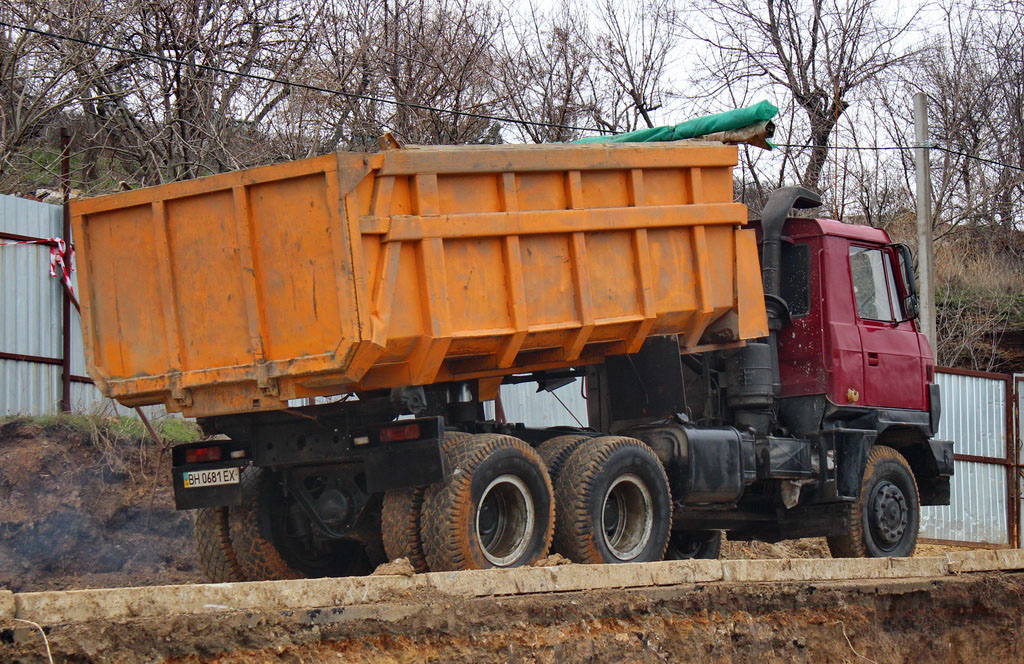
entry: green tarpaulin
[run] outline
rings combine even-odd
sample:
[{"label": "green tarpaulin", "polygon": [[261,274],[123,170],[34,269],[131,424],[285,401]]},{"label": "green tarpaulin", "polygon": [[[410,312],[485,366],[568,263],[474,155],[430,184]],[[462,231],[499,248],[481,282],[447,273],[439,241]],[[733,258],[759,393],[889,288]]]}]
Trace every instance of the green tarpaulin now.
[{"label": "green tarpaulin", "polygon": [[699,137],[719,132],[735,130],[770,120],[778,114],[778,108],[766,100],[752,106],[694,119],[675,125],[643,129],[623,134],[586,137],[573,142],[577,143],[612,142],[640,142],[671,141]]}]

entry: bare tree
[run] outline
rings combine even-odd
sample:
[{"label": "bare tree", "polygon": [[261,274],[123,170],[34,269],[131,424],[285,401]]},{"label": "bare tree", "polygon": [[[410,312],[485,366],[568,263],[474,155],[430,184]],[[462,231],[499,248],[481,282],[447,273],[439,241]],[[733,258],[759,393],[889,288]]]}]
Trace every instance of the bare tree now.
[{"label": "bare tree", "polygon": [[706,0],[699,10],[700,20],[691,22],[689,33],[707,46],[709,56],[703,79],[712,94],[747,79],[755,79],[767,86],[779,88],[789,93],[805,114],[807,139],[792,138],[808,145],[809,153],[800,175],[803,186],[817,188],[828,153],[830,138],[851,103],[849,95],[886,71],[908,62],[914,52],[906,47],[917,14],[898,22],[881,18],[877,0]]},{"label": "bare tree", "polygon": [[[382,69],[386,96],[402,103],[394,106],[385,126],[404,140],[421,143],[465,143],[486,140],[491,131],[491,121],[473,115],[491,115],[496,108],[491,73],[494,41],[501,28],[501,19],[488,5],[466,0],[395,0],[387,16],[386,28],[378,58]],[[423,107],[432,107],[454,112],[433,111]]]},{"label": "bare tree", "polygon": [[[17,177],[16,171],[32,159],[30,146],[61,120],[67,109],[80,101],[96,103],[103,99],[89,94],[89,82],[78,75],[78,66],[91,57],[94,49],[80,44],[70,43],[25,30],[6,28],[0,33],[0,178]],[[87,27],[97,30],[109,29],[112,19],[88,3],[61,0],[51,3],[19,2],[15,0],[0,0],[0,16],[8,23],[38,28],[56,27],[62,32],[78,33]],[[44,168],[48,164],[35,164]]]},{"label": "bare tree", "polygon": [[580,133],[564,127],[579,126],[595,115],[598,105],[592,85],[591,70],[593,59],[590,49],[590,38],[582,6],[572,2],[564,2],[548,15],[533,5],[527,7],[522,16],[513,16],[508,23],[508,28],[499,38],[495,60],[495,76],[501,112],[525,123],[545,123],[549,126],[537,124],[515,124],[507,129],[515,136],[535,143],[568,141],[577,138]]},{"label": "bare tree", "polygon": [[596,11],[601,26],[592,46],[594,58],[612,83],[614,96],[606,110],[611,111],[603,123],[609,130],[634,130],[641,119],[646,127],[655,126],[650,113],[662,107],[666,72],[679,30],[678,13],[672,0],[599,0]]}]

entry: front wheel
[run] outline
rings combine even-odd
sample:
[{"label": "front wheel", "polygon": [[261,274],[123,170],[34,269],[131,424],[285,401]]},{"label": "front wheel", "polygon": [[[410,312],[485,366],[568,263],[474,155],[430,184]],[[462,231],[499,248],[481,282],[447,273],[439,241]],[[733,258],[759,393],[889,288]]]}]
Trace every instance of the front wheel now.
[{"label": "front wheel", "polygon": [[832,557],[910,557],[916,548],[920,519],[920,504],[916,483],[907,460],[894,449],[886,446],[876,445],[869,452],[858,499],[850,507],[850,530],[847,534],[827,538]]}]

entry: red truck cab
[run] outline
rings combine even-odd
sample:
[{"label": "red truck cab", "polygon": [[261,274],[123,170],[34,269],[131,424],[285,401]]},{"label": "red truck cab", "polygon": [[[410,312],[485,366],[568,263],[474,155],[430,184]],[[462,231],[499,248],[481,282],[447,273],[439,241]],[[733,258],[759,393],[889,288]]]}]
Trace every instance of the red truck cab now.
[{"label": "red truck cab", "polygon": [[788,219],[784,228],[782,289],[790,308],[791,324],[779,333],[779,358],[782,398],[824,393],[834,407],[858,406],[929,411],[928,384],[933,382],[934,360],[930,344],[918,328],[912,270],[907,263],[909,254],[893,244],[884,230],[823,219]]}]

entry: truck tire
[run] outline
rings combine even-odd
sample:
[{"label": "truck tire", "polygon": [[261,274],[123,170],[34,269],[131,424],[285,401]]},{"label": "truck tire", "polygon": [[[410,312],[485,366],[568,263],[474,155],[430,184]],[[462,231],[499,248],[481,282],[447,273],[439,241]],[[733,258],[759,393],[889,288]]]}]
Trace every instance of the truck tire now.
[{"label": "truck tire", "polygon": [[722,531],[673,531],[670,536],[665,556],[665,560],[704,559],[717,559],[720,555],[722,544]]},{"label": "truck tire", "polygon": [[894,449],[886,446],[876,445],[869,452],[858,499],[850,507],[850,531],[845,535],[826,538],[832,557],[907,557],[913,554],[917,541],[920,519],[920,508],[918,488],[907,460]]},{"label": "truck tire", "polygon": [[[429,571],[423,549],[420,533],[422,504],[426,487],[418,486],[384,493],[381,518],[382,524],[382,536],[385,553],[390,562],[400,558],[407,558],[417,573],[423,573]],[[442,451],[452,445],[468,438],[472,435],[464,432],[446,432],[442,446]]]},{"label": "truck tire", "polygon": [[275,580],[333,576],[347,576],[368,573],[370,566],[362,544],[354,540],[334,540],[320,545],[298,536],[289,536],[289,520],[306,518],[297,504],[284,495],[277,474],[265,468],[249,467],[242,473],[241,482],[242,499],[240,504],[227,509],[230,537],[240,569],[247,578],[253,580]]},{"label": "truck tire", "polygon": [[556,511],[555,550],[574,562],[591,563],[644,562],[662,560],[668,543],[671,523],[671,496],[667,477],[661,463],[653,451],[641,441],[629,438],[608,436],[593,439],[578,447],[566,461],[555,487]]},{"label": "truck tire", "polygon": [[214,583],[247,581],[238,563],[230,540],[227,507],[199,508],[195,517],[194,532],[197,560],[206,577]]},{"label": "truck tire", "polygon": [[431,571],[445,571],[529,565],[548,554],[554,527],[554,503],[551,484],[546,468],[536,451],[524,442],[511,436],[480,433],[445,450],[446,466],[450,474],[445,482],[428,487],[424,496],[421,533],[424,553]]},{"label": "truck tire", "polygon": [[547,468],[553,486],[557,483],[557,478],[569,456],[583,443],[593,437],[579,434],[573,434],[555,437],[547,440],[536,448],[539,455]]}]

